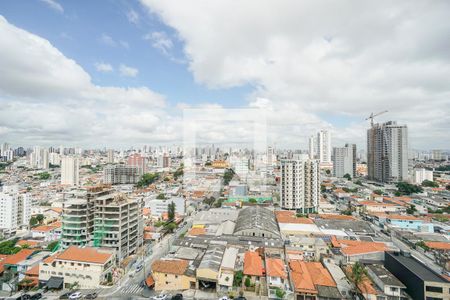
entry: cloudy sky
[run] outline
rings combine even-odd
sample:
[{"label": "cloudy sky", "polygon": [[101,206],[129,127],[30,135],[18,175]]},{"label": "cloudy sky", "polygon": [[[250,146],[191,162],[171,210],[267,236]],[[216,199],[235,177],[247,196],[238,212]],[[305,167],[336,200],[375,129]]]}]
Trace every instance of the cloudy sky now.
[{"label": "cloudy sky", "polygon": [[88,147],[114,146],[119,147],[148,144],[176,144],[182,141],[184,128],[183,113],[186,109],[205,109],[218,118],[216,122],[198,123],[198,134],[204,141],[229,143],[249,141],[254,133],[249,122],[233,122],[230,117],[248,109],[251,116],[259,109],[266,118],[268,142],[279,147],[305,148],[307,137],[323,127],[332,130],[333,146],[351,142],[364,147],[368,122],[364,120],[371,112],[390,111],[376,119],[380,121],[394,120],[409,125],[410,147],[417,149],[450,149],[450,1],[297,1],[272,0],[224,1],[152,0],[130,1],[109,0],[89,1],[35,0],[27,1],[3,0],[0,4],[0,142],[6,141],[15,145],[60,145]]}]

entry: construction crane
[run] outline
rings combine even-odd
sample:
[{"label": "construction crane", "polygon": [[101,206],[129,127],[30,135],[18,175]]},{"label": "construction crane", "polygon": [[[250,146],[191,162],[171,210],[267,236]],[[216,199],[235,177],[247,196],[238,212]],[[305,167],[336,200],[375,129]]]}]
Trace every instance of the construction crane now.
[{"label": "construction crane", "polygon": [[374,124],[373,121],[374,117],[378,116],[387,112],[389,111],[387,110],[374,114],[373,111],[370,116],[365,119],[365,120],[369,120],[370,118],[371,122],[371,126],[372,128]]}]

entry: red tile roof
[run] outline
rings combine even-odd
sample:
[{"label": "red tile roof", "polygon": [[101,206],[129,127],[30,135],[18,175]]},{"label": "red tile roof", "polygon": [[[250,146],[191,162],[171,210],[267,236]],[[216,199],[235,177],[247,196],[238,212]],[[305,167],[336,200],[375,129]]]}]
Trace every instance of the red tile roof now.
[{"label": "red tile roof", "polygon": [[316,294],[318,293],[317,289],[317,285],[324,286],[336,287],[336,284],[333,279],[331,275],[323,266],[320,262],[308,262],[297,260],[291,260],[289,264],[291,271],[291,275],[294,285],[296,292],[305,293]]},{"label": "red tile roof", "polygon": [[448,242],[425,242],[425,245],[432,249],[441,250],[443,250],[450,251],[450,243]]},{"label": "red tile roof", "polygon": [[102,264],[106,263],[112,256],[113,254],[109,252],[101,252],[95,248],[88,247],[82,248],[74,246],[71,246],[58,255],[57,259],[61,260],[76,261],[91,263]]},{"label": "red tile roof", "polygon": [[266,272],[267,276],[275,277],[279,277],[284,279],[288,278],[285,270],[285,265],[283,261],[281,259],[277,258],[267,258],[266,261]]},{"label": "red tile roof", "polygon": [[186,260],[176,259],[170,260],[159,260],[155,261],[152,265],[152,268],[153,272],[182,275],[186,270],[189,264],[190,263]]},{"label": "red tile roof", "polygon": [[14,265],[25,260],[31,255],[35,252],[35,250],[27,249],[23,249],[18,252],[18,253],[11,255],[4,259],[0,262],[0,272],[1,274],[4,270],[4,266],[7,265]]},{"label": "red tile roof", "polygon": [[287,223],[306,224],[313,224],[313,222],[311,219],[303,217],[296,217],[296,215],[294,211],[275,211],[275,215],[278,222],[279,223]]},{"label": "red tile roof", "polygon": [[264,272],[264,268],[262,259],[260,255],[256,252],[246,251],[244,257],[244,269],[243,273],[246,275],[257,276],[263,276]]}]

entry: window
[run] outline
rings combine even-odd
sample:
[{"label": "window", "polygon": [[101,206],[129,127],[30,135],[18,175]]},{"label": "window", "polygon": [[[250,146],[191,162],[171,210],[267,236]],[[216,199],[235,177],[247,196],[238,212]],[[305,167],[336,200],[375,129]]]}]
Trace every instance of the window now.
[{"label": "window", "polygon": [[393,292],[397,292],[398,290],[398,288],[394,287],[390,287],[390,291]]},{"label": "window", "polygon": [[428,286],[426,286],[426,290],[427,292],[442,293],[443,291],[442,287]]}]

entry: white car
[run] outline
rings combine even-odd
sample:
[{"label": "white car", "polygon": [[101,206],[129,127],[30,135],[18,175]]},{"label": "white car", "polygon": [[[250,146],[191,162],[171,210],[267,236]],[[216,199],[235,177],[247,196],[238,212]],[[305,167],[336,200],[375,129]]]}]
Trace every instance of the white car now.
[{"label": "white car", "polygon": [[69,297],[69,299],[80,299],[82,298],[82,294],[79,292],[74,292],[76,293],[72,293]]},{"label": "white car", "polygon": [[152,297],[153,300],[165,300],[169,299],[169,296],[165,294],[160,294],[162,295]]}]

